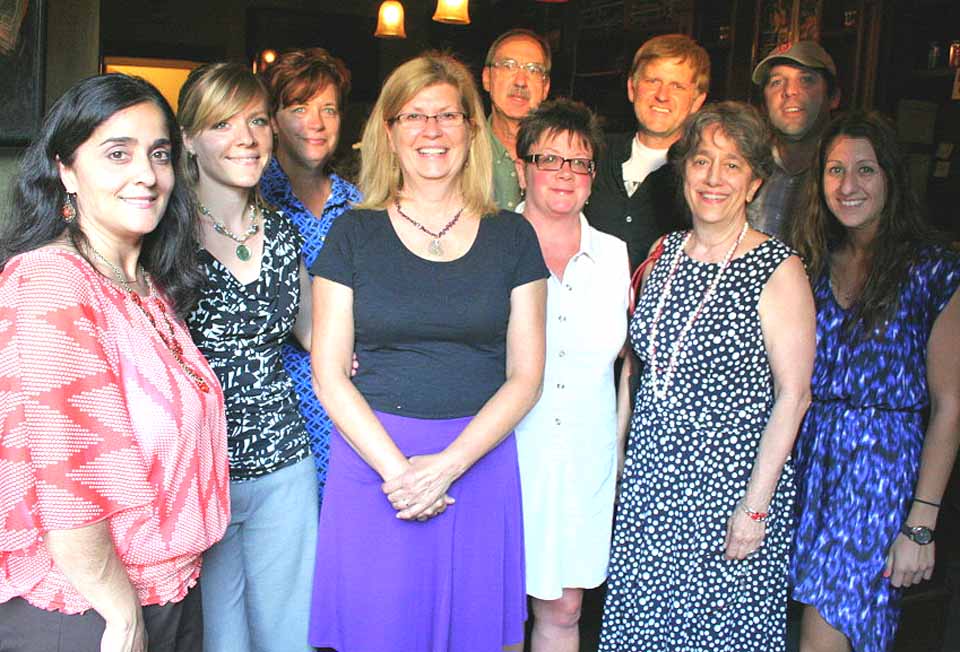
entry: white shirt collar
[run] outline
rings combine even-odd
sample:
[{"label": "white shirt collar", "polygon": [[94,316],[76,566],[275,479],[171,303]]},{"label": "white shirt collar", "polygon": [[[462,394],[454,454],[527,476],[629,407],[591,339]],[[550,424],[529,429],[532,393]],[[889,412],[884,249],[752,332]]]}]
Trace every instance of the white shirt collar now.
[{"label": "white shirt collar", "polygon": [[[589,224],[582,212],[579,214],[580,230],[580,243],[578,251],[570,259],[574,260],[583,255],[587,256],[592,261],[596,261],[598,257],[593,229]],[[514,210],[518,213],[522,214],[525,208],[525,200],[519,203]]]}]

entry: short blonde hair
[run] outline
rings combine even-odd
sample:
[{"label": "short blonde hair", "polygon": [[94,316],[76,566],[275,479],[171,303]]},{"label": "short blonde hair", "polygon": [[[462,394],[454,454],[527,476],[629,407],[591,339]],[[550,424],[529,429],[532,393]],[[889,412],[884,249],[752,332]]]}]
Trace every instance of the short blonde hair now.
[{"label": "short blonde hair", "polygon": [[397,67],[386,80],[364,129],[361,141],[361,167],[358,184],[364,198],[359,208],[383,209],[396,199],[403,184],[402,174],[396,154],[391,149],[387,135],[388,121],[395,116],[406,103],[425,88],[439,84],[449,84],[457,90],[464,113],[470,139],[466,161],[459,173],[460,190],[467,210],[483,216],[497,211],[493,198],[492,169],[492,153],[480,96],[471,73],[464,65],[449,54],[437,52],[427,52]]},{"label": "short blonde hair", "polygon": [[694,81],[700,93],[705,94],[709,91],[710,82],[711,66],[709,55],[704,48],[689,36],[682,34],[663,34],[654,37],[643,43],[634,56],[630,71],[630,79],[634,80],[649,62],[659,59],[677,59],[689,65],[694,72]]},{"label": "short blonde hair", "polygon": [[[178,123],[185,134],[193,136],[201,131],[235,115],[256,99],[262,98],[268,108],[270,98],[266,87],[246,66],[236,63],[214,63],[201,66],[192,71],[180,90],[178,104]],[[180,170],[191,185],[195,185],[200,177],[194,156],[182,156]]]}]

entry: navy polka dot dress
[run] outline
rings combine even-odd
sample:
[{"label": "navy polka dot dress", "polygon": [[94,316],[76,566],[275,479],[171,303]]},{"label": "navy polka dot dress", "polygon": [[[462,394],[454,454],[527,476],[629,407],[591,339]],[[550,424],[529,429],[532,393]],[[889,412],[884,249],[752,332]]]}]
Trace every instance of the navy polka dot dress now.
[{"label": "navy polka dot dress", "polygon": [[[664,252],[647,281],[630,325],[630,339],[643,367],[631,428],[615,529],[600,647],[600,651],[689,652],[774,652],[785,649],[787,555],[792,531],[793,471],[788,461],[768,511],[771,515],[762,548],[745,560],[726,561],[722,553],[726,524],[744,493],[773,402],[772,376],[763,342],[758,310],[759,296],[771,274],[792,253],[782,242],[771,238],[731,262],[714,294],[687,335],[677,359],[675,375],[663,398],[654,393],[648,349],[650,325],[675,254],[683,244],[683,232],[666,237]],[[672,286],[656,328],[656,363],[665,371],[670,349],[719,269],[719,264],[701,263],[681,253]]]},{"label": "navy polka dot dress", "polygon": [[868,339],[845,327],[850,314],[835,301],[827,274],[818,279],[813,290],[817,306],[817,350],[812,383],[813,399],[797,440],[796,465],[798,476],[798,523],[791,572],[794,599],[815,606],[827,621],[849,638],[856,652],[885,652],[892,648],[899,615],[900,592],[883,575],[886,556],[908,513],[917,478],[924,435],[924,411],[929,407],[926,360],[927,343],[935,320],[960,285],[960,257],[941,248],[928,246],[921,249],[901,292],[897,313]]}]

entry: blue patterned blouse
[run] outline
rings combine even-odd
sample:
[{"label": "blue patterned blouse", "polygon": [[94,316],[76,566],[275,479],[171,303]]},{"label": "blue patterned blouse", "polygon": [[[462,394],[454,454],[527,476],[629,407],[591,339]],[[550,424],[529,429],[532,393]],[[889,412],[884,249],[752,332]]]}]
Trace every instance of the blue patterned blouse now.
[{"label": "blue patterned blouse", "polygon": [[[328,231],[334,220],[361,200],[361,194],[355,186],[335,174],[330,174],[332,184],[331,193],[319,218],[312,214],[293,192],[289,179],[277,160],[273,158],[261,178],[260,189],[264,198],[283,213],[297,228],[303,241],[301,254],[306,267],[310,269],[324,243]],[[318,487],[322,497],[329,457],[329,439],[331,428],[331,421],[315,396],[311,380],[310,355],[291,340],[283,346],[283,361],[286,369],[293,381],[299,400],[300,411],[306,424],[318,475]]]}]

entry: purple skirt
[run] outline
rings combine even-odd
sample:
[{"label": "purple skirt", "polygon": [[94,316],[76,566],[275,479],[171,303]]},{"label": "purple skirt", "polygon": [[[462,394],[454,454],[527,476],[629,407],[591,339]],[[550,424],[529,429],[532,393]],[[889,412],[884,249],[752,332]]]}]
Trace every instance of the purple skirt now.
[{"label": "purple skirt", "polygon": [[[339,652],[494,652],[522,641],[526,609],[521,499],[516,444],[512,433],[451,486],[449,493],[457,501],[442,514],[425,522],[399,520],[381,488],[381,478],[352,450],[335,427],[330,442],[330,464],[319,526],[309,642],[314,646],[335,648]],[[377,417],[406,456],[440,452],[460,434],[473,417],[442,420],[419,419],[376,412]]]}]

